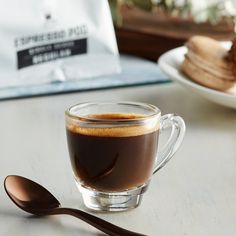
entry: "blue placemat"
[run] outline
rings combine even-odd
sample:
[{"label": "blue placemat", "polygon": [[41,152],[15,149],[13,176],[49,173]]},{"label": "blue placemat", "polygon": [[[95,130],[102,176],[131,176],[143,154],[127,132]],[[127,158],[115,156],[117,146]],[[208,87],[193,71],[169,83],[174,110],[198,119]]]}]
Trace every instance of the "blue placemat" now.
[{"label": "blue placemat", "polygon": [[33,86],[17,87],[8,88],[0,89],[0,100],[3,100],[17,98],[37,96],[57,94],[61,93],[78,92],[93,90],[113,88],[133,86],[153,84],[170,82],[166,75],[162,73],[155,62],[151,62],[147,60],[135,57],[122,55],[121,58],[121,62],[122,72],[119,74],[107,76],[84,79],[62,82],[58,82]]}]

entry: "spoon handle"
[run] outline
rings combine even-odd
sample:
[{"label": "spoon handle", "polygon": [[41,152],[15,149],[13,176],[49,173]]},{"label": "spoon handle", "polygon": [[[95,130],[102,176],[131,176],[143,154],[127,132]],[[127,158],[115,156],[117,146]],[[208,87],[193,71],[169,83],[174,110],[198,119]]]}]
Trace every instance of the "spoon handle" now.
[{"label": "spoon handle", "polygon": [[84,221],[98,229],[107,234],[113,236],[125,236],[123,235],[130,236],[146,236],[143,234],[141,234],[127,230],[108,222],[102,219],[90,214],[83,211],[77,209],[67,208],[57,208],[52,210],[51,210],[46,214],[54,215],[61,214],[65,214],[73,216],[78,218]]}]

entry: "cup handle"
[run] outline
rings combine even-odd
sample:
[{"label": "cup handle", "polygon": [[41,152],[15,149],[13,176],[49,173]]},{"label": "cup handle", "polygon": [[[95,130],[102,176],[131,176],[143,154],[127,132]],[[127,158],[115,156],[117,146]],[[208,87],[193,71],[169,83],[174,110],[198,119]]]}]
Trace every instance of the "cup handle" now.
[{"label": "cup handle", "polygon": [[172,157],[178,149],[183,140],[185,133],[185,123],[183,119],[181,117],[174,114],[166,114],[160,118],[160,134],[161,136],[162,132],[171,127],[171,130],[170,135],[165,145],[161,149],[161,150],[157,152],[157,156],[156,161],[154,168],[153,174],[155,173],[163,167]]}]

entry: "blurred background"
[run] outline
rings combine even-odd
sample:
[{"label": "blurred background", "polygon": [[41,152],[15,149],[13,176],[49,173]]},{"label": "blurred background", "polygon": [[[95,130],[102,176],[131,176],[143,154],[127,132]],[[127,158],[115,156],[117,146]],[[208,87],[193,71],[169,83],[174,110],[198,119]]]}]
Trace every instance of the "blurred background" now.
[{"label": "blurred background", "polygon": [[180,46],[190,37],[197,34],[211,37],[220,40],[230,40],[234,37],[236,16],[236,4],[235,0],[155,0],[109,0],[109,2],[115,27],[118,45],[120,52],[141,56],[148,59],[157,60],[160,55],[170,49]]}]

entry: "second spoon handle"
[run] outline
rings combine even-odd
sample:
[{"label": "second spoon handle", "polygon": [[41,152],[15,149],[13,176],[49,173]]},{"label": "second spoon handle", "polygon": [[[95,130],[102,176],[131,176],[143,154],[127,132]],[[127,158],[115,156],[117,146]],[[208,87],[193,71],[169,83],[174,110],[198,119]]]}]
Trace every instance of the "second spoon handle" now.
[{"label": "second spoon handle", "polygon": [[67,208],[57,208],[49,211],[47,214],[50,215],[65,214],[73,216],[78,218],[84,221],[98,229],[107,234],[113,236],[125,236],[123,235],[130,236],[146,236],[143,234],[141,234],[127,230],[108,222],[102,219],[90,214],[83,211],[77,209]]}]

